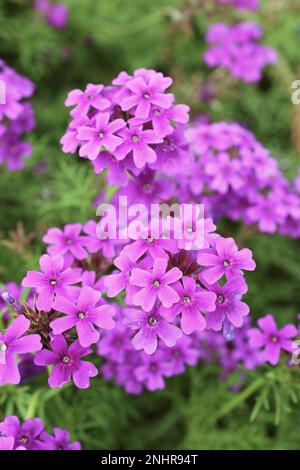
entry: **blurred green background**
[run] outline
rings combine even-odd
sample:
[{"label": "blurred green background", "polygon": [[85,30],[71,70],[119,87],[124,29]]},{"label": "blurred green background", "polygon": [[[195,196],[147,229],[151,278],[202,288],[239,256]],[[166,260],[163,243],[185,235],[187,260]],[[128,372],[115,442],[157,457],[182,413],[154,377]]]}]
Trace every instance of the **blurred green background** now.
[{"label": "blurred green background", "polygon": [[[264,0],[259,14],[236,12],[233,8],[219,9],[212,0],[64,0],[70,9],[69,27],[60,31],[48,26],[34,13],[31,0],[0,0],[0,57],[19,72],[29,77],[37,86],[33,100],[38,126],[29,138],[33,144],[33,157],[28,160],[24,172],[10,173],[0,167],[0,282],[21,281],[27,269],[34,269],[44,248],[40,241],[47,228],[71,222],[83,222],[96,215],[92,203],[104,182],[83,159],[62,153],[59,142],[68,122],[68,109],[64,107],[64,100],[71,89],[84,87],[88,83],[109,83],[122,69],[131,72],[137,67],[156,68],[174,79],[173,91],[178,102],[190,105],[193,117],[201,113],[209,114],[212,120],[236,120],[249,127],[278,160],[283,171],[289,177],[295,176],[300,160],[300,108],[291,104],[291,83],[300,77],[300,2],[296,0]],[[89,449],[155,449],[226,449],[299,448],[300,414],[298,405],[289,413],[286,387],[280,368],[275,379],[280,391],[280,417],[274,421],[274,409],[278,414],[278,404],[270,402],[270,409],[261,411],[254,421],[249,420],[255,401],[253,393],[234,394],[228,390],[229,383],[220,382],[218,366],[200,365],[181,376],[169,380],[165,391],[134,397],[128,396],[113,384],[96,379],[86,392],[68,386],[61,392],[38,388],[45,381],[37,379],[33,386],[3,387],[0,391],[0,415],[15,413],[23,417],[35,414],[44,418],[47,425],[65,427]],[[247,298],[254,319],[272,311],[280,324],[295,320],[300,307],[300,264],[299,241],[277,236],[262,235],[225,222],[220,226],[254,251],[258,270],[248,275],[249,291]],[[264,42],[278,50],[279,58],[278,64],[267,69],[261,82],[256,85],[246,85],[232,79],[221,70],[210,71],[203,65],[204,36],[209,24],[220,21],[233,22],[249,18],[258,21],[264,29]],[[200,98],[208,83],[216,98],[208,103]],[[251,384],[260,376],[258,371],[249,379]]]}]

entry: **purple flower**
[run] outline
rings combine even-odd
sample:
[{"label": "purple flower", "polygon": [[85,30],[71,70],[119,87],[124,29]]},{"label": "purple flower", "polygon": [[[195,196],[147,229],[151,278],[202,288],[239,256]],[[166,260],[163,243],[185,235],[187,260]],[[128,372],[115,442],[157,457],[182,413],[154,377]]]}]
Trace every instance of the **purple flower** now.
[{"label": "purple flower", "polygon": [[0,451],[7,450],[13,450],[14,446],[14,438],[12,437],[0,437]]},{"label": "purple flower", "polygon": [[103,111],[110,107],[111,103],[102,94],[104,87],[103,85],[87,84],[85,91],[78,89],[73,90],[69,93],[65,103],[66,106],[75,106],[75,108],[71,111],[71,115],[75,118],[77,115],[80,119],[83,116],[87,116],[90,110],[94,108],[99,111]]},{"label": "purple flower", "polygon": [[154,306],[156,299],[158,298],[164,307],[170,307],[179,300],[178,294],[170,284],[173,284],[182,277],[182,272],[176,267],[175,267],[166,272],[168,260],[162,258],[154,260],[153,268],[151,272],[138,268],[133,268],[130,278],[130,284],[143,288],[136,294],[135,294],[133,299],[135,305],[140,305],[148,313]]},{"label": "purple flower", "polygon": [[47,22],[52,26],[58,29],[62,29],[66,27],[68,23],[68,13],[69,13],[67,5],[63,4],[52,4],[50,8],[47,15]]},{"label": "purple flower", "polygon": [[85,244],[90,253],[96,253],[100,251],[102,252],[103,256],[109,259],[115,257],[115,246],[114,241],[108,238],[104,239],[105,238],[100,238],[97,234],[97,224],[95,220],[90,220],[84,225],[83,230],[87,237],[85,237]]},{"label": "purple flower", "polygon": [[112,329],[115,323],[112,318],[115,313],[115,308],[107,304],[99,305],[101,294],[89,286],[85,286],[80,289],[79,297],[76,302],[72,302],[66,298],[58,296],[55,300],[53,306],[55,310],[67,314],[63,318],[58,318],[51,322],[51,327],[55,335],[60,334],[76,326],[79,341],[81,346],[88,347],[92,344],[98,342],[100,337],[100,333],[94,326],[105,329]]},{"label": "purple flower", "polygon": [[42,16],[48,23],[50,25],[56,28],[61,29],[66,27],[68,23],[68,13],[69,13],[67,5],[60,3],[53,4],[47,0],[35,0],[34,4],[35,8]]},{"label": "purple flower", "polygon": [[255,269],[256,265],[252,258],[252,252],[248,249],[245,248],[239,251],[235,241],[231,238],[225,238],[217,236],[214,249],[209,249],[203,250],[198,253],[197,260],[200,265],[209,268],[202,271],[202,276],[205,281],[210,284],[214,284],[216,282],[224,275],[226,275],[227,279],[237,275],[243,275],[242,270],[249,270],[251,271]]},{"label": "purple flower", "polygon": [[44,349],[36,354],[35,359],[35,365],[54,365],[53,369],[48,380],[48,384],[52,388],[60,387],[67,383],[69,383],[72,377],[76,386],[83,389],[88,388],[90,384],[90,377],[95,377],[98,373],[97,368],[90,362],[79,359],[93,352],[90,348],[83,348],[77,339],[69,348],[62,334],[54,337],[51,343],[51,350]]},{"label": "purple flower", "polygon": [[[216,294],[216,310],[207,313],[206,318],[207,328],[217,331],[221,330],[224,320],[228,319],[234,326],[238,328],[242,326],[244,316],[249,315],[249,309],[248,305],[240,300],[243,294],[247,292],[248,288],[243,276],[236,276],[228,280],[222,287],[220,284],[206,285],[206,287]],[[205,283],[200,274],[200,279],[205,285]]]},{"label": "purple flower", "polygon": [[198,362],[200,355],[200,351],[198,346],[194,342],[192,338],[184,336],[177,341],[175,346],[165,349],[166,356],[170,363],[170,369],[167,375],[170,376],[181,374],[185,371],[186,364],[191,366],[195,366]]},{"label": "purple flower", "polygon": [[97,352],[100,357],[104,357],[108,359],[113,358],[114,361],[118,363],[123,363],[125,360],[127,352],[132,350],[131,342],[130,342],[128,334],[128,329],[122,325],[116,324],[115,328],[104,334],[97,345]]},{"label": "purple flower", "polygon": [[266,65],[275,63],[277,59],[276,50],[258,43],[262,36],[262,31],[257,23],[243,22],[232,26],[228,26],[222,23],[211,25],[205,39],[212,46],[204,53],[204,60],[209,67],[213,67],[218,66],[227,69],[233,77],[243,80],[247,83],[256,82],[260,80],[262,76],[262,70]]},{"label": "purple flower", "polygon": [[173,286],[179,296],[179,302],[175,303],[172,307],[168,308],[161,307],[160,313],[169,321],[174,321],[177,315],[181,314],[181,328],[184,333],[188,335],[194,332],[203,330],[206,326],[206,322],[202,312],[210,312],[215,310],[216,294],[200,288],[196,283],[194,279],[184,276],[181,281],[177,283]]},{"label": "purple flower", "polygon": [[266,196],[261,195],[257,197],[255,202],[246,212],[247,218],[250,223],[258,223],[259,229],[263,232],[269,233],[273,233],[277,230],[277,225],[283,221],[283,209],[278,203],[278,199],[274,193],[271,193]]},{"label": "purple flower", "polygon": [[263,349],[264,359],[274,365],[275,365],[279,362],[281,350],[292,352],[293,350],[292,343],[293,345],[292,339],[297,336],[298,332],[295,326],[291,324],[286,324],[283,328],[279,330],[274,319],[273,315],[269,314],[257,320],[260,329],[256,328],[250,329],[248,331],[250,346]]},{"label": "purple flower", "polygon": [[217,0],[218,3],[224,5],[231,5],[237,8],[242,10],[247,9],[255,11],[259,9],[259,0]]},{"label": "purple flower", "polygon": [[26,319],[23,315],[20,315],[10,324],[5,333],[0,332],[0,384],[18,384],[20,381],[20,375],[16,359],[16,354],[20,354],[37,351],[41,349],[42,345],[41,346],[40,336],[36,334],[32,334],[24,335],[28,330],[30,326],[30,321]]},{"label": "purple flower", "polygon": [[34,89],[34,84],[25,77],[18,74],[0,59],[0,136],[1,140],[0,149],[0,163],[6,163],[8,171],[14,171],[23,169],[24,165],[24,159],[30,156],[32,152],[32,147],[30,143],[23,141],[23,135],[32,131],[35,126],[34,112],[30,103],[23,100],[32,96]]},{"label": "purple flower", "polygon": [[89,126],[79,126],[77,138],[86,142],[81,147],[79,152],[80,156],[85,156],[91,160],[96,159],[103,148],[104,148],[110,152],[114,152],[122,143],[122,138],[119,136],[123,135],[121,131],[126,125],[125,121],[122,119],[116,119],[110,122],[110,113],[106,112],[100,113],[100,112],[96,115],[94,123]]},{"label": "purple flower", "polygon": [[208,175],[212,176],[211,188],[217,191],[222,194],[226,193],[230,187],[235,190],[239,190],[243,185],[243,181],[238,172],[240,164],[240,162],[236,160],[230,160],[229,154],[221,153],[217,156],[216,156],[214,161],[208,162],[205,166],[205,170]]},{"label": "purple flower", "polygon": [[26,276],[21,283],[25,287],[31,287],[35,288],[38,294],[37,307],[39,310],[43,310],[47,312],[51,310],[56,295],[67,296],[71,285],[78,283],[81,280],[80,269],[64,268],[64,260],[62,256],[55,256],[51,257],[48,255],[43,255],[40,259],[41,272],[32,271],[28,271]]},{"label": "purple flower", "polygon": [[148,354],[152,354],[157,350],[159,337],[167,346],[171,347],[175,345],[178,339],[182,337],[182,333],[180,329],[164,320],[160,314],[158,308],[154,306],[153,310],[147,313],[140,310],[132,309],[125,309],[124,312],[125,317],[124,324],[134,330],[138,330],[131,341],[136,350],[143,350]]},{"label": "purple flower", "polygon": [[154,354],[150,355],[143,353],[143,364],[137,367],[134,372],[135,375],[138,380],[143,382],[148,390],[152,391],[165,388],[164,376],[169,376],[170,367],[170,363],[167,359],[166,355],[163,351],[157,350]]},{"label": "purple flower", "polygon": [[120,101],[120,105],[123,110],[126,111],[134,109],[134,114],[137,118],[146,119],[148,118],[152,107],[154,106],[165,109],[170,108],[173,102],[174,98],[173,94],[164,94],[165,90],[172,84],[172,79],[168,77],[164,77],[161,73],[156,73],[148,80],[140,76],[127,81],[126,87],[130,92],[129,96],[125,97]]},{"label": "purple flower", "polygon": [[64,227],[64,230],[60,230],[59,228],[50,228],[46,234],[43,238],[44,243],[50,244],[53,246],[48,247],[48,253],[51,255],[64,255],[69,252],[75,258],[81,260],[87,258],[88,254],[84,247],[87,237],[79,236],[82,228],[82,224],[69,224]]},{"label": "purple flower", "polygon": [[[68,431],[63,429],[57,428],[53,428],[54,436],[48,435],[48,441],[51,446],[51,450],[81,450],[81,446],[79,442],[77,441],[70,443],[70,435]],[[43,433],[42,436],[43,438]]]},{"label": "purple flower", "polygon": [[123,160],[126,156],[132,152],[133,158],[134,163],[138,169],[142,168],[148,163],[153,163],[157,160],[157,155],[155,151],[149,144],[156,144],[162,142],[162,138],[158,136],[153,130],[143,130],[142,126],[135,127],[125,128],[119,133],[123,139],[123,143],[118,147],[114,153],[117,160]]},{"label": "purple flower", "polygon": [[[126,288],[126,298],[127,303],[131,303],[129,301],[138,290],[138,288],[130,284],[129,280],[133,269],[137,267],[137,263],[131,260],[127,254],[126,250],[122,250],[121,254],[114,261],[114,265],[121,271],[117,273],[113,273],[109,275],[105,278],[104,282],[107,292],[108,297],[114,297]],[[139,268],[147,269],[152,267],[152,262],[151,258],[146,258],[138,264]]]},{"label": "purple flower", "polygon": [[[0,434],[8,437],[14,440],[14,449],[22,448],[28,450],[49,450],[49,444],[47,441],[48,434],[44,432],[44,426],[41,418],[27,419],[22,425],[16,416],[7,416],[4,421],[0,423]],[[43,433],[45,435],[42,437]]]},{"label": "purple flower", "polygon": [[162,222],[158,220],[151,220],[151,226],[142,226],[139,234],[135,233],[134,227],[135,223],[133,221],[133,228],[130,223],[128,229],[129,238],[135,240],[124,248],[124,253],[126,253],[132,261],[136,261],[149,252],[153,259],[160,258],[168,258],[168,252],[175,253],[178,251],[175,241],[168,238],[164,238],[163,235],[164,228]]}]

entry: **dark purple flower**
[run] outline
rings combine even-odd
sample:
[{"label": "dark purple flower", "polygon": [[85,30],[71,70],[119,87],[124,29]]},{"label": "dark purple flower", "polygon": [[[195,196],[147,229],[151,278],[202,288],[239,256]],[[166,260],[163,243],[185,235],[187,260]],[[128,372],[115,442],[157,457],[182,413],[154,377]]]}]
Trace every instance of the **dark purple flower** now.
[{"label": "dark purple flower", "polygon": [[51,350],[44,349],[38,352],[35,357],[35,364],[38,365],[44,366],[54,365],[53,369],[48,380],[49,386],[52,388],[60,387],[70,382],[72,377],[76,386],[83,389],[88,388],[90,384],[90,377],[95,377],[98,373],[97,368],[90,362],[81,360],[81,358],[91,353],[93,351],[89,348],[83,348],[78,341],[74,341],[69,348],[66,341],[62,335],[59,335],[54,337],[51,343]]},{"label": "dark purple flower", "polygon": [[[0,423],[0,434],[7,436],[14,439],[14,449],[22,448],[28,450],[49,450],[49,444],[47,441],[48,434],[44,432],[44,426],[41,418],[27,419],[22,425],[16,416],[7,416],[4,421]],[[43,433],[45,435],[42,437]]]}]

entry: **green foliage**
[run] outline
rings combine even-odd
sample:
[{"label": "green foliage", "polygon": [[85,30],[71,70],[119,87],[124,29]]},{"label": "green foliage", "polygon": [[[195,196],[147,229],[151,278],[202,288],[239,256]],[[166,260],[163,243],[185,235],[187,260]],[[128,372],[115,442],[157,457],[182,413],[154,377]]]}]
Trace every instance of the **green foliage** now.
[{"label": "green foliage", "polygon": [[[291,82],[297,78],[300,28],[299,4],[288,0],[264,2],[262,12],[256,15],[237,13],[230,9],[214,9],[213,1],[167,0],[64,0],[70,6],[70,25],[61,32],[48,26],[32,11],[32,0],[0,0],[0,56],[17,70],[31,78],[38,86],[33,100],[38,124],[32,137],[33,155],[23,172],[8,174],[4,168],[0,168],[0,282],[21,281],[27,269],[35,268],[43,247],[40,239],[49,226],[58,226],[70,222],[83,222],[95,215],[93,200],[104,186],[104,179],[96,175],[85,160],[62,153],[59,142],[68,122],[68,111],[63,104],[69,89],[85,86],[87,82],[107,83],[121,70],[131,71],[138,67],[157,68],[174,77],[174,90],[179,102],[190,104],[194,116],[200,112],[209,113],[213,120],[237,120],[248,126],[279,160],[281,167],[289,177],[294,177],[300,158],[290,139],[294,108],[290,100]],[[0,388],[0,418],[7,414],[16,414],[23,419],[30,416],[42,416],[48,429],[54,426],[66,427],[87,449],[171,449],[285,449],[299,447],[299,369],[288,369],[282,364],[277,368],[268,367],[248,374],[239,393],[232,392],[230,386],[240,381],[238,375],[231,376],[226,383],[221,380],[218,366],[204,365],[190,369],[182,376],[170,379],[166,390],[137,397],[127,395],[113,383],[106,383],[100,378],[93,379],[91,389],[81,391],[69,386],[53,391],[46,386],[46,374],[18,387],[8,386]],[[299,241],[277,236],[260,235],[237,224],[223,223],[221,229],[224,233],[234,235],[240,242],[253,250],[258,269],[247,276],[249,291],[247,298],[253,319],[272,311],[280,325],[294,320],[299,309],[300,262]],[[266,32],[264,42],[279,50],[279,65],[268,68],[263,81],[258,85],[245,85],[231,79],[222,72],[208,72],[201,59],[205,46],[203,37],[209,23],[220,20],[229,22],[248,17],[259,20]],[[204,103],[199,99],[202,83],[209,77],[218,95],[211,103]]]}]

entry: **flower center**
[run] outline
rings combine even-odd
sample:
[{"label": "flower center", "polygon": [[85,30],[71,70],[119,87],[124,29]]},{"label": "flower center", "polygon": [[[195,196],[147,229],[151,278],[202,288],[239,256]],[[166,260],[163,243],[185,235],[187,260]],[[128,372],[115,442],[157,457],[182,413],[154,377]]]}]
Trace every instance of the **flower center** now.
[{"label": "flower center", "polygon": [[177,149],[177,145],[175,143],[168,139],[164,139],[163,144],[163,151],[167,152],[174,151]]},{"label": "flower center", "polygon": [[86,313],[81,311],[78,313],[78,317],[81,319],[84,319],[86,317]]},{"label": "flower center", "polygon": [[159,116],[161,113],[162,112],[158,109],[157,108],[154,112],[155,115]]},{"label": "flower center", "polygon": [[66,356],[63,356],[62,361],[64,364],[68,364],[70,361],[70,357],[68,355],[64,355]]},{"label": "flower center", "polygon": [[147,240],[147,241],[150,245],[154,240],[152,237],[148,237]]},{"label": "flower center", "polygon": [[191,298],[188,296],[184,296],[183,299],[184,304],[188,305],[189,304],[191,303]]},{"label": "flower center", "polygon": [[69,245],[71,245],[73,241],[71,240],[73,239],[67,238],[66,240],[66,244]]},{"label": "flower center", "polygon": [[150,316],[148,319],[148,322],[150,326],[155,326],[157,324],[157,320],[154,316]]},{"label": "flower center", "polygon": [[154,280],[153,283],[154,288],[155,287],[159,287],[160,285],[160,281],[158,280]]},{"label": "flower center", "polygon": [[158,365],[154,363],[152,365],[151,363],[150,370],[153,372],[157,372],[158,368]]},{"label": "flower center", "polygon": [[104,137],[104,133],[102,132],[101,131],[98,135],[100,139],[103,139]]},{"label": "flower center", "polygon": [[22,436],[19,441],[21,444],[27,444],[29,442],[29,438],[26,436]]},{"label": "flower center", "polygon": [[193,228],[191,227],[187,227],[187,233],[193,233]]},{"label": "flower center", "polygon": [[278,342],[278,337],[274,335],[274,336],[271,337],[272,344],[273,342],[274,344]]},{"label": "flower center", "polygon": [[115,338],[114,343],[115,346],[121,346],[122,345],[122,341],[121,338]]},{"label": "flower center", "polygon": [[144,183],[143,186],[144,191],[149,192],[152,188],[152,184],[150,183]]},{"label": "flower center", "polygon": [[134,142],[138,142],[139,140],[139,136],[135,134],[132,136],[132,141]]},{"label": "flower center", "polygon": [[217,303],[221,304],[224,303],[225,299],[224,295],[220,294],[217,296]]},{"label": "flower center", "polygon": [[51,279],[50,282],[51,287],[52,286],[56,286],[57,284],[57,280],[55,279]]},{"label": "flower center", "polygon": [[230,262],[228,260],[224,260],[223,262],[223,266],[226,268],[230,266]]},{"label": "flower center", "polygon": [[151,93],[148,92],[144,93],[143,97],[146,99],[149,99],[150,98],[150,94]]}]

